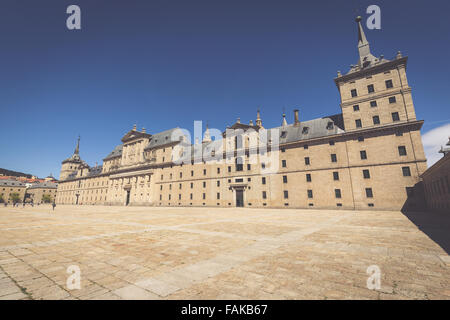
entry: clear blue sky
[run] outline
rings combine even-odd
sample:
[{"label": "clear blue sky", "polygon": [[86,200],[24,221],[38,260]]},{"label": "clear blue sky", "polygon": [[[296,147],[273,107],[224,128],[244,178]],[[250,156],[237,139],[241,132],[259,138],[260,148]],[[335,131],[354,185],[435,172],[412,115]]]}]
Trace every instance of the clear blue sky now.
[{"label": "clear blue sky", "polygon": [[[408,73],[418,118],[426,120],[422,133],[450,122],[450,35],[450,1],[355,1],[264,1],[234,0],[222,1],[172,0],[70,0],[0,0],[0,21],[0,167],[34,174],[43,177],[51,172],[58,177],[61,161],[73,153],[77,136],[81,135],[81,157],[91,165],[100,162],[119,143],[121,138],[135,123],[153,133],[177,126],[191,130],[195,119],[208,121],[211,127],[223,129],[240,117],[243,123],[255,118],[256,110],[260,105],[264,125],[268,127],[280,125],[283,107],[292,123],[292,109],[299,108],[302,121],[340,112],[338,92],[333,81],[337,71],[347,72],[350,64],[357,63],[357,31],[354,19],[357,13],[367,19],[366,9],[371,3],[381,6],[381,30],[366,30],[373,54],[393,58],[398,50],[409,56]],[[69,31],[66,27],[66,7],[72,4],[80,5],[82,12],[82,31]]]}]

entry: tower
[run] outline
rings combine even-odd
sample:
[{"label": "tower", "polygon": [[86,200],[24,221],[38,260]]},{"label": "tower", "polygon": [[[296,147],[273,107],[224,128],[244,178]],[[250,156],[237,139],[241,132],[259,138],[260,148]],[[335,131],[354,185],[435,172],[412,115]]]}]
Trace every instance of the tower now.
[{"label": "tower", "polygon": [[406,73],[407,57],[403,57],[399,51],[393,60],[386,60],[383,55],[377,58],[373,55],[361,24],[361,17],[356,17],[358,32],[358,49],[359,57],[357,65],[351,65],[350,71],[344,75],[338,72],[338,77],[334,79],[340,93],[342,114],[346,131],[363,129],[397,123],[416,121],[416,117],[411,94],[411,89],[408,84]]},{"label": "tower", "polygon": [[67,179],[70,174],[76,171],[80,168],[83,163],[79,155],[80,136],[78,138],[76,146],[76,147],[72,156],[62,162],[62,165],[60,173],[60,180],[64,180]]}]

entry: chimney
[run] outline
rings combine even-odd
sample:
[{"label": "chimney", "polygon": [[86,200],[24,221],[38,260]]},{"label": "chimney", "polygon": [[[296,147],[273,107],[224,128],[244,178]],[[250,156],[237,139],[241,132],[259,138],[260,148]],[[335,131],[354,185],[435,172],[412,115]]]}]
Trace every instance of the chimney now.
[{"label": "chimney", "polygon": [[141,132],[144,133],[146,133],[146,129],[143,127]]},{"label": "chimney", "polygon": [[237,123],[241,123],[240,118],[237,118],[236,124]]},{"label": "chimney", "polygon": [[294,111],[294,126],[299,126],[300,124],[299,117],[298,113],[299,111],[300,110],[296,109]]},{"label": "chimney", "polygon": [[136,131],[137,130],[137,126],[135,123],[133,126],[133,129],[131,130]]}]

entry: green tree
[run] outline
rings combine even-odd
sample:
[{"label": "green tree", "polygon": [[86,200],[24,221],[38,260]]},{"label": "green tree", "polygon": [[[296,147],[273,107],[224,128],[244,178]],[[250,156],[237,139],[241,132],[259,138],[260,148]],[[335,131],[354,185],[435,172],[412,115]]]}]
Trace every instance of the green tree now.
[{"label": "green tree", "polygon": [[51,196],[48,194],[44,194],[42,197],[42,202],[45,203],[50,203],[51,201]]},{"label": "green tree", "polygon": [[20,202],[20,197],[19,193],[11,193],[10,196],[10,198],[15,205],[17,203]]}]

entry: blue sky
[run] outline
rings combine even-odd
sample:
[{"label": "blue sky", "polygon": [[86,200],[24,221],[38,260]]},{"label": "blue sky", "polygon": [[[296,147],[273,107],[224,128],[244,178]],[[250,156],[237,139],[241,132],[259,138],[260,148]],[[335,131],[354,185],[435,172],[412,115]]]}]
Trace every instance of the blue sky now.
[{"label": "blue sky", "polygon": [[[448,140],[450,117],[450,66],[448,55],[450,51],[450,3],[446,1],[273,1],[121,0],[57,0],[2,0],[0,4],[0,59],[1,63],[0,78],[0,167],[34,174],[43,177],[51,173],[58,177],[61,161],[73,153],[77,137],[81,135],[81,157],[91,165],[100,162],[119,143],[121,138],[135,123],[153,133],[177,126],[192,130],[194,120],[208,121],[211,127],[223,129],[240,117],[243,123],[255,118],[259,106],[265,127],[279,126],[284,107],[290,123],[293,119],[292,109],[300,108],[300,119],[307,120],[340,112],[338,91],[333,81],[337,71],[347,72],[350,64],[357,63],[357,31],[354,19],[357,14],[367,18],[366,9],[371,3],[381,7],[381,30],[366,30],[373,54],[393,58],[398,50],[409,56],[408,75],[418,118],[426,121],[421,133],[435,130],[427,148],[430,152]],[[80,5],[82,12],[82,31],[69,31],[66,27],[66,8],[72,4]]]}]

